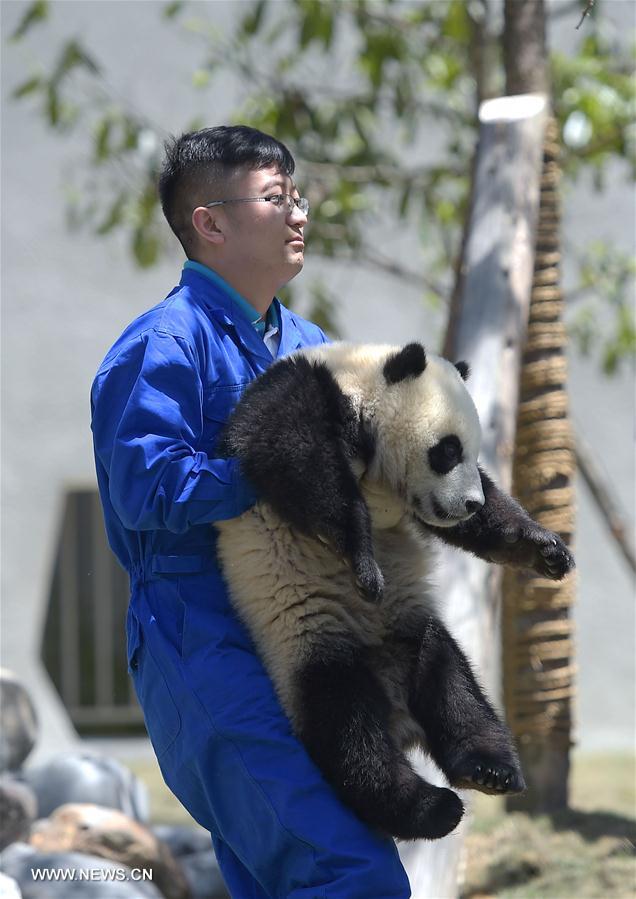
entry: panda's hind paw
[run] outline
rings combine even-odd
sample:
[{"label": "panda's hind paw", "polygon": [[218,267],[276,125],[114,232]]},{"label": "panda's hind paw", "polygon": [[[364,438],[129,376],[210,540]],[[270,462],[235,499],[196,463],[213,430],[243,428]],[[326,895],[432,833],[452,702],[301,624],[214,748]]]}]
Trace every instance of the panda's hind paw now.
[{"label": "panda's hind paw", "polygon": [[467,764],[462,766],[462,773],[457,772],[451,781],[452,785],[460,788],[477,790],[489,794],[499,795],[521,793],[525,791],[526,787],[525,781],[520,767],[514,763],[501,762],[493,758],[483,758],[475,757]]},{"label": "panda's hind paw", "polygon": [[474,769],[471,778],[473,788],[487,793],[502,794],[521,793],[527,788],[521,771],[509,765],[485,764],[477,764]]}]

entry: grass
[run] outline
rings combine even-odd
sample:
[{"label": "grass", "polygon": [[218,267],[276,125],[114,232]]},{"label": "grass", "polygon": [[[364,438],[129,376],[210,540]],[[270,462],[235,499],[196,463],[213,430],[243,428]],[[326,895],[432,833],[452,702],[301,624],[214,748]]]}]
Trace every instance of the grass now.
[{"label": "grass", "polygon": [[151,821],[152,825],[167,824],[179,824],[196,825],[189,814],[170,791],[164,782],[158,764],[154,758],[150,759],[142,758],[128,759],[122,758],[121,762],[135,774],[146,786],[149,792],[150,800]]},{"label": "grass", "polygon": [[[472,821],[466,843],[466,862],[460,889],[461,899],[618,899],[636,899],[636,760],[632,754],[587,754],[573,753],[570,783],[570,809],[555,816],[532,817],[519,813],[505,815],[503,800],[474,793]],[[150,788],[152,823],[193,824],[192,819],[164,785],[156,762],[136,759],[132,761],[121,760]]]},{"label": "grass", "polygon": [[473,824],[466,842],[466,864],[460,896],[464,899],[598,899],[634,899],[636,895],[636,772],[634,756],[626,754],[585,755],[573,753],[570,786],[570,808],[556,815],[532,817],[521,813],[505,814],[503,801],[477,794],[473,806]]}]

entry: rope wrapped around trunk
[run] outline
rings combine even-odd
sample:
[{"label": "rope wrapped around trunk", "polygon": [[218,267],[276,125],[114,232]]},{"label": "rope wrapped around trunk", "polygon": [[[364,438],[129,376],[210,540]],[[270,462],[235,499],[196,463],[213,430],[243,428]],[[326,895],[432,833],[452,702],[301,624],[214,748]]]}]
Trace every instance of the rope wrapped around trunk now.
[{"label": "rope wrapped around trunk", "polygon": [[[541,188],[541,198],[527,339],[522,364],[512,491],[538,522],[559,534],[569,544],[574,534],[574,509],[573,482],[575,463],[573,439],[568,418],[566,345],[566,336],[562,317],[563,297],[559,282],[560,242],[559,178],[557,130],[554,120],[547,127]],[[506,569],[503,581],[503,646],[504,696],[508,721],[521,750],[542,746],[565,750],[571,743],[571,710],[575,676],[574,647],[570,610],[574,597],[574,578],[557,583],[526,572]]]}]

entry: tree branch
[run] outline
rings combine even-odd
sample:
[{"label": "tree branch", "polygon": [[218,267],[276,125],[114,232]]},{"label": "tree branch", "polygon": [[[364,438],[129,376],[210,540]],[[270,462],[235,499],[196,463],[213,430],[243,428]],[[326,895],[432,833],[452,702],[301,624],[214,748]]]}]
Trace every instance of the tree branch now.
[{"label": "tree branch", "polygon": [[626,521],[612,495],[612,489],[595,460],[592,450],[579,433],[575,440],[575,451],[578,468],[613,538],[632,571],[636,573],[636,556],[634,538]]},{"label": "tree branch", "polygon": [[348,258],[395,277],[420,289],[425,288],[439,297],[447,305],[449,298],[449,290],[444,288],[439,284],[429,279],[422,273],[409,269],[382,255],[373,250],[362,250],[353,255],[344,254],[338,258]]},{"label": "tree branch", "polygon": [[578,30],[581,26],[586,17],[588,16],[595,4],[595,0],[588,0],[587,4],[583,12],[580,20],[575,30]]},{"label": "tree branch", "polygon": [[[325,176],[342,178],[344,180],[356,183],[366,183],[380,181],[385,181],[395,184],[426,184],[432,173],[441,171],[440,167],[424,167],[416,169],[404,170],[398,167],[385,164],[361,165],[352,165],[330,161],[314,161],[301,157],[302,164],[308,172],[312,173],[317,177]],[[453,170],[445,166],[442,171],[454,177],[460,177],[466,173],[459,169]]]},{"label": "tree branch", "polygon": [[547,19],[551,22],[568,16],[581,9],[581,4],[580,0],[562,0],[557,4],[551,4],[547,11]]}]

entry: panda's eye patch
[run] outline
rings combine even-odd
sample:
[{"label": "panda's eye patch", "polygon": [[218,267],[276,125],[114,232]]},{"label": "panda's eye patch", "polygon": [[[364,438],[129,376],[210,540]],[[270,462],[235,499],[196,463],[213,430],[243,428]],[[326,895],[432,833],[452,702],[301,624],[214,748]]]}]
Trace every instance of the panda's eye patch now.
[{"label": "panda's eye patch", "polygon": [[462,443],[456,435],[448,435],[441,440],[433,447],[429,449],[428,453],[430,466],[434,472],[441,474],[446,474],[462,461],[463,453]]}]

